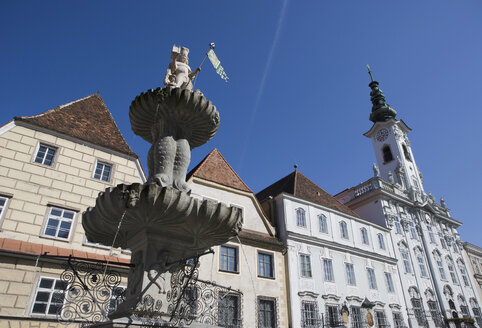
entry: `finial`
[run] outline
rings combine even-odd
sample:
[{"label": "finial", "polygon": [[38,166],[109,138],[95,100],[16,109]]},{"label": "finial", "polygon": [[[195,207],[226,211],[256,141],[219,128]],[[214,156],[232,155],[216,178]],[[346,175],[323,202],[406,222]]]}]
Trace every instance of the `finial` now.
[{"label": "finial", "polygon": [[370,75],[371,81],[371,82],[375,81],[373,79],[372,72],[369,65],[367,63],[366,66],[368,70],[368,74]]},{"label": "finial", "polygon": [[214,51],[215,45],[214,41],[213,43],[212,41],[209,45],[210,49],[213,49]]},{"label": "finial", "polygon": [[294,165],[293,164],[295,171],[296,171],[298,167],[298,166],[295,162]]}]

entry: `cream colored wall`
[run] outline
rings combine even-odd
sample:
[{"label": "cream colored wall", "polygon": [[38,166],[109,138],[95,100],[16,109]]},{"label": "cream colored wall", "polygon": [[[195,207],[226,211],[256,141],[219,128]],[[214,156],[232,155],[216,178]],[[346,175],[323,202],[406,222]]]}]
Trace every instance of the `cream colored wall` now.
[{"label": "cream colored wall", "polygon": [[[82,212],[89,206],[95,205],[95,200],[99,192],[122,183],[141,182],[141,173],[136,166],[135,160],[102,150],[93,146],[72,141],[62,137],[21,126],[14,127],[0,135],[0,195],[11,196],[0,226],[0,237],[50,245],[65,248],[73,248],[86,252],[107,254],[106,250],[84,245],[84,233],[81,223]],[[75,223],[70,241],[55,240],[51,238],[41,237],[48,212],[48,205],[54,205],[76,211]],[[47,166],[33,162],[39,142],[57,147],[53,166]],[[93,178],[96,160],[104,161],[113,165],[113,174],[109,183]]]},{"label": "cream colored wall", "polygon": [[[257,320],[256,303],[259,296],[271,297],[276,299],[278,327],[289,327],[286,283],[284,269],[285,271],[284,257],[280,251],[273,250],[268,247],[258,247],[251,245],[240,245],[235,239],[226,244],[238,247],[238,263],[239,273],[233,273],[219,271],[219,246],[214,247],[215,254],[209,254],[200,258],[199,278],[205,280],[214,281],[221,285],[237,290],[238,289],[243,293],[241,315],[243,322],[243,327],[257,327],[256,320]],[[243,207],[244,215],[243,229],[247,229],[265,233],[269,233],[255,204],[252,194],[234,191],[224,187],[191,182],[192,195],[199,198],[206,197],[231,205],[231,204]],[[258,250],[273,254],[275,275],[274,279],[258,277],[257,258]]]},{"label": "cream colored wall", "polygon": [[248,196],[248,193],[235,190],[214,188],[214,187],[198,183],[191,183],[190,185],[192,189],[191,194],[194,197],[201,199],[205,197],[222,202],[228,205],[234,205],[243,208],[243,214],[244,218],[243,229],[247,229],[262,232],[266,232],[266,227],[261,219],[260,214],[254,203],[254,200]]}]

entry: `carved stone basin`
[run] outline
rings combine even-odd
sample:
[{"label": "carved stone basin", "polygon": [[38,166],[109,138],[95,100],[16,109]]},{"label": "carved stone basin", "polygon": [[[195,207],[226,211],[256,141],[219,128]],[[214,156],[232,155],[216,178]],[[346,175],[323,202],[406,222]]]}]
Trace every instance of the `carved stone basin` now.
[{"label": "carved stone basin", "polygon": [[[204,201],[191,197],[186,193],[169,187],[162,187],[156,184],[137,184],[127,185],[121,184],[114,188],[109,188],[99,194],[94,208],[89,208],[84,212],[82,222],[88,240],[102,243],[108,246],[135,249],[137,241],[135,237],[140,233],[157,236],[156,248],[163,249],[169,263],[180,259],[192,257],[215,245],[224,243],[238,234],[242,224],[242,216],[236,208],[208,200]],[[125,214],[118,232],[119,222],[125,210]]]}]

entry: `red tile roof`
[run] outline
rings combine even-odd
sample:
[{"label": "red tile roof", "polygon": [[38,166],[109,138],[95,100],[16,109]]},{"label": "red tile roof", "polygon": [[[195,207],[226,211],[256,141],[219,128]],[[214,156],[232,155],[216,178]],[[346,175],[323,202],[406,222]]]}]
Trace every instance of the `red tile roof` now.
[{"label": "red tile roof", "polygon": [[360,217],[345,205],[340,202],[316,184],[310,180],[297,170],[294,171],[294,172],[279,180],[263,190],[257,193],[256,196],[261,203],[270,196],[274,197],[283,192],[287,193],[299,198],[334,209],[335,210],[357,217]]},{"label": "red tile roof", "polygon": [[131,149],[125,140],[100,95],[94,94],[55,108],[34,116],[26,116],[14,117],[15,121],[20,121],[79,139],[100,146],[137,158],[138,157]]},{"label": "red tile roof", "polygon": [[186,181],[193,176],[239,190],[252,193],[251,189],[245,184],[225,159],[217,149],[213,149],[199,164],[188,173]]},{"label": "red tile roof", "polygon": [[126,264],[130,263],[129,259],[114,257],[116,256],[106,256],[99,254],[80,251],[52,246],[5,238],[0,238],[0,251],[7,251],[35,255],[40,255],[46,253],[50,256],[70,256],[79,257],[97,260],[108,261],[113,265],[121,263]]}]

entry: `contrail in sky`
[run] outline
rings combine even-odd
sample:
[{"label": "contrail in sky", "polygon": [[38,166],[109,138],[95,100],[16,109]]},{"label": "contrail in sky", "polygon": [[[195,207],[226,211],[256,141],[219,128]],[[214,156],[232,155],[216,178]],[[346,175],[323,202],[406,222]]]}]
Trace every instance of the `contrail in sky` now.
[{"label": "contrail in sky", "polygon": [[240,159],[241,165],[238,167],[242,167],[249,142],[250,135],[253,128],[254,123],[256,115],[258,110],[260,99],[264,91],[266,79],[269,71],[274,54],[275,49],[279,39],[280,35],[281,28],[283,23],[288,2],[288,0],[283,0],[280,15],[278,21],[276,30],[270,50],[265,68],[262,77],[258,91],[255,101],[254,107],[251,113],[249,124],[242,151]]}]

